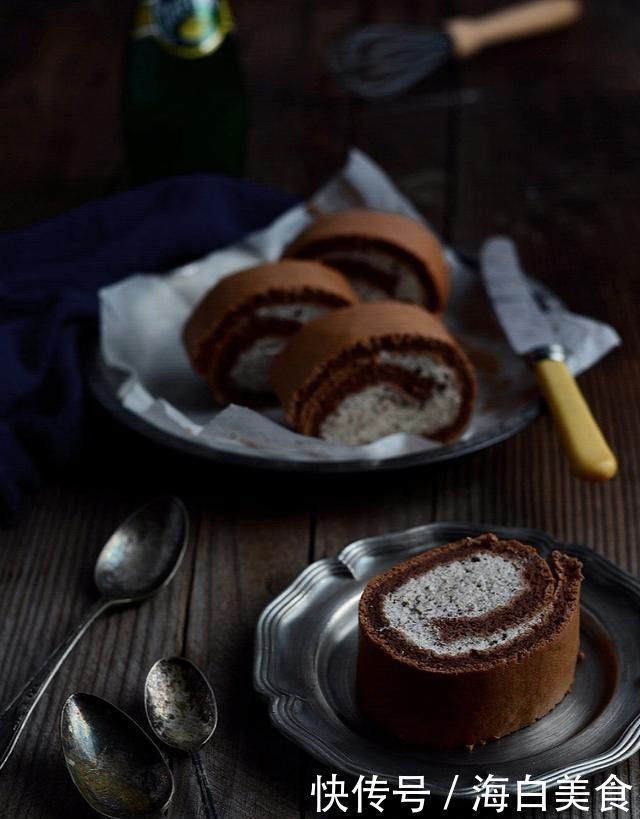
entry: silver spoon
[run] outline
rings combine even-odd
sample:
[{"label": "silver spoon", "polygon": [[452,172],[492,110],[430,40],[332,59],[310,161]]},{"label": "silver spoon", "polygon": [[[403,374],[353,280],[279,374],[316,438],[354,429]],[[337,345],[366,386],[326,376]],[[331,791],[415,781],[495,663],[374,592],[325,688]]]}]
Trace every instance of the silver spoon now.
[{"label": "silver spoon", "polygon": [[190,754],[196,772],[207,819],[217,819],[213,795],[201,758],[198,752],[211,738],[217,727],[218,717],[217,705],[212,688],[203,673],[189,660],[179,657],[171,657],[158,660],[148,673],[145,685],[145,708],[150,725],[157,737],[168,746]]},{"label": "silver spoon", "polygon": [[60,727],[63,754],[72,780],[92,809],[111,819],[130,819],[160,817],[168,808],[174,794],[174,782],[172,774],[160,751],[136,723],[122,711],[107,701],[91,694],[79,693],[70,696],[62,709]]},{"label": "silver spoon", "polygon": [[94,620],[111,607],[131,604],[149,597],[171,580],[177,569],[186,547],[188,530],[187,512],[181,501],[174,497],[153,500],[132,514],[113,534],[102,549],[95,565],[94,580],[101,595],[99,600],[90,607],[82,621],[49,656],[14,699],[0,714],[0,769],[4,766],[36,705],[63,662]]}]

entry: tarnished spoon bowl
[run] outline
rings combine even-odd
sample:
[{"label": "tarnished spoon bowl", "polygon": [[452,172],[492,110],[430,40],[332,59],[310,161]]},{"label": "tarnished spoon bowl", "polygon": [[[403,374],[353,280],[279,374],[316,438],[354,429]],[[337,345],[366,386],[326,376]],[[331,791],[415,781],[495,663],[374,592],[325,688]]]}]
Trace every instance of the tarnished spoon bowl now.
[{"label": "tarnished spoon bowl", "polygon": [[94,568],[94,581],[103,597],[120,605],[141,600],[150,596],[171,580],[179,565],[186,545],[188,524],[186,512],[183,505],[176,497],[152,499],[121,524],[102,548]]},{"label": "tarnished spoon bowl", "polygon": [[160,751],[135,722],[123,712],[105,700],[91,694],[77,693],[69,697],[62,710],[60,727],[63,753],[72,780],[91,808],[110,819],[148,819],[161,816],[172,800],[174,789],[173,777]]},{"label": "tarnished spoon bowl", "polygon": [[180,657],[171,657],[158,660],[148,673],[145,688],[145,708],[150,725],[158,738],[169,746],[188,753],[195,753],[207,743],[215,731],[218,719],[217,705],[212,688],[200,670],[187,659]]},{"label": "tarnished spoon bowl", "polygon": [[199,751],[210,739],[216,730],[218,719],[217,703],[212,689],[204,674],[192,663],[183,657],[169,657],[158,660],[148,673],[145,686],[145,706],[148,719],[153,731],[160,740],[169,746],[190,754],[196,774],[207,819],[218,819],[214,796]]}]

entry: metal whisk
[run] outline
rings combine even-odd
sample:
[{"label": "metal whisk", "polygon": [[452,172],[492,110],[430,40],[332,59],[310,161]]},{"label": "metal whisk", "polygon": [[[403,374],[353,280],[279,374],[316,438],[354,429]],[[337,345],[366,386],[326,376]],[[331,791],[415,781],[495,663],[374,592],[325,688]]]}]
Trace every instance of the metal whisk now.
[{"label": "metal whisk", "polygon": [[329,49],[328,59],[331,69],[348,90],[360,97],[374,99],[396,95],[410,87],[452,58],[465,59],[474,55],[486,47],[567,26],[576,20],[582,13],[582,3],[578,0],[535,0],[511,6],[483,16],[474,18],[455,18],[444,22],[441,30],[412,25],[390,24],[369,25],[352,32],[336,42]]}]

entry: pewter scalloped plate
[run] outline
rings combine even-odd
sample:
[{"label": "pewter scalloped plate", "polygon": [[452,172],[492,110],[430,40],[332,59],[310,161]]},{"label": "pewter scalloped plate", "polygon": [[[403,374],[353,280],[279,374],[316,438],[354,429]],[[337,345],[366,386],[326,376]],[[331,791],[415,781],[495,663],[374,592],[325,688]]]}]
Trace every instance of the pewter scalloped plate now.
[{"label": "pewter scalloped plate", "polygon": [[[585,546],[557,542],[540,531],[497,526],[439,523],[353,542],[335,558],[321,560],[309,566],[262,614],[257,627],[254,675],[255,688],[268,699],[271,721],[283,734],[330,768],[353,774],[377,775],[393,784],[401,776],[423,775],[432,794],[447,795],[454,775],[459,774],[455,797],[471,797],[476,775],[508,777],[511,790],[527,774],[550,785],[563,776],[587,775],[617,765],[640,747],[640,582]],[[576,556],[583,562],[585,578],[581,599],[581,646],[585,656],[578,664],[575,683],[571,692],[552,712],[533,725],[470,752],[423,750],[383,738],[359,715],[354,694],[358,599],[367,580],[407,557],[442,544],[488,531],[507,538],[516,538],[535,546],[545,558],[554,548]]]}]

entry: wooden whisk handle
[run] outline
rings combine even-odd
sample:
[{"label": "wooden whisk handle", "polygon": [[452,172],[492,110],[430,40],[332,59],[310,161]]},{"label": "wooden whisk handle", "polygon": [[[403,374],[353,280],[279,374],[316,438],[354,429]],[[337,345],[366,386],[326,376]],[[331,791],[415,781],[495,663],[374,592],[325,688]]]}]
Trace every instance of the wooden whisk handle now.
[{"label": "wooden whisk handle", "polygon": [[578,0],[533,0],[533,1],[510,6],[495,12],[474,18],[461,17],[448,20],[444,26],[451,38],[455,57],[462,59],[470,57],[489,46],[538,34],[569,25],[578,19],[582,12],[582,3]]}]

